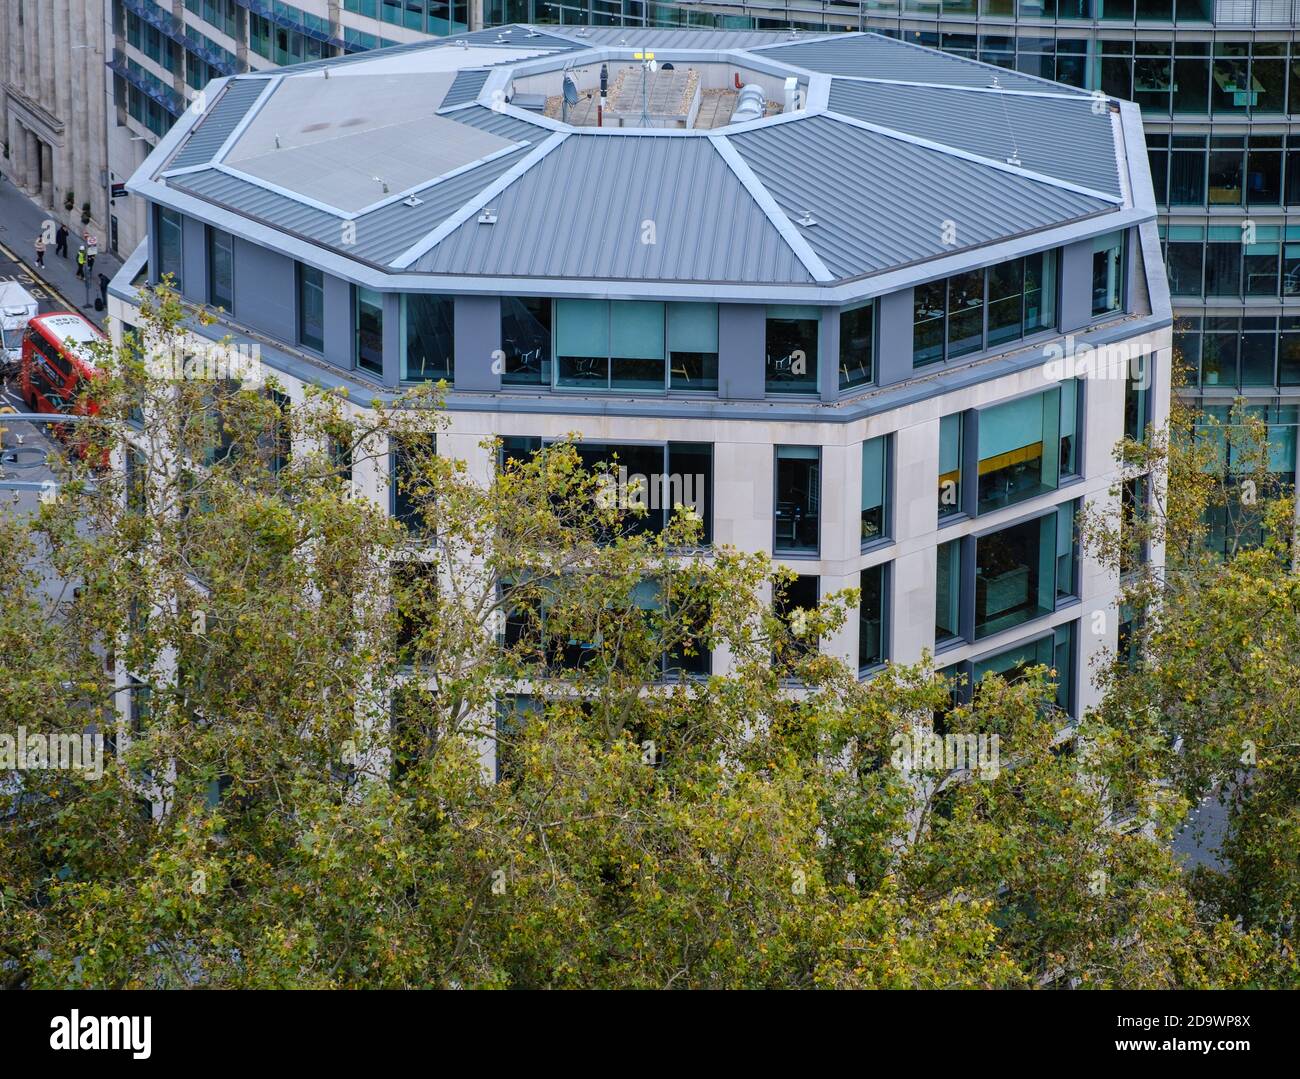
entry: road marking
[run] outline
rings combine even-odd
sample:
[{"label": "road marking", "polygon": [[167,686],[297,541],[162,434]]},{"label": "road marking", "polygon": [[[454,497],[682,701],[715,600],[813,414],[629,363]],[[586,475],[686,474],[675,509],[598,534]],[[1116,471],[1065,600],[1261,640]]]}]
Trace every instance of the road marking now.
[{"label": "road marking", "polygon": [[67,310],[77,312],[81,310],[56,288],[43,278],[36,274],[35,269],[31,267],[5,244],[0,241],[0,251],[14,263],[23,268],[23,273],[11,275],[0,275],[4,280],[15,280],[29,288],[38,299],[61,303]]}]

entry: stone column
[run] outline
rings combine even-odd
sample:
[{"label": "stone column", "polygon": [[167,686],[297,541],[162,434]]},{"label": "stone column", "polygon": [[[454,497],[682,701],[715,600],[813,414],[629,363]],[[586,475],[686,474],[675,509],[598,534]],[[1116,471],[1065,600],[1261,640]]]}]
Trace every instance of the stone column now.
[{"label": "stone column", "polygon": [[53,154],[52,149],[48,143],[41,142],[39,144],[42,155],[42,185],[41,192],[43,205],[52,209],[55,205]]}]

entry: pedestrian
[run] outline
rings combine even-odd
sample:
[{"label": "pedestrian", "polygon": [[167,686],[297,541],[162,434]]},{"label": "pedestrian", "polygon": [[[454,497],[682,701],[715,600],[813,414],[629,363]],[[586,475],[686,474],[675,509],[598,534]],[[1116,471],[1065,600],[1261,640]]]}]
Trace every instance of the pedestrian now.
[{"label": "pedestrian", "polygon": [[96,256],[95,252],[92,248],[87,254],[86,267],[86,279],[89,280],[91,271],[93,271]]},{"label": "pedestrian", "polygon": [[86,265],[87,261],[86,246],[83,244],[79,246],[77,258],[77,266],[76,277],[79,279],[86,279]]},{"label": "pedestrian", "polygon": [[39,268],[44,268],[44,257],[47,246],[44,233],[38,235],[34,242],[36,265]]},{"label": "pedestrian", "polygon": [[107,290],[111,279],[101,271],[98,276],[98,284],[100,292],[101,302],[101,310],[107,308]]},{"label": "pedestrian", "polygon": [[60,224],[56,233],[56,253],[66,259],[68,256],[68,247],[69,231],[65,224]]}]

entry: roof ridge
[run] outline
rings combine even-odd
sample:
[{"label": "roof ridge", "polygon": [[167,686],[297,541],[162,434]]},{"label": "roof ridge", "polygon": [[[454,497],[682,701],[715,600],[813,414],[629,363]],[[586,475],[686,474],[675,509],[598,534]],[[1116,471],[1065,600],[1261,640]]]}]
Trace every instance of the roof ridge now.
[{"label": "roof ridge", "polygon": [[1118,196],[1012,164],[906,132],[867,121],[828,109],[821,115],[832,121],[874,132],[883,136],[931,150],[1024,178],[1031,181],[1096,198],[1117,205],[1123,205],[1123,198]]},{"label": "roof ridge", "polygon": [[[876,76],[864,76],[836,74],[829,77],[837,81],[894,85],[939,90],[946,90],[979,94],[1004,94],[1027,98],[1069,101],[1090,105],[1097,95],[1071,87],[1069,92],[1052,93],[1045,90],[1028,90],[1004,86],[979,87],[955,84],[935,83],[904,79],[893,79]],[[1018,76],[1023,73],[1012,72]]]},{"label": "roof ridge", "polygon": [[514,166],[482,189],[430,232],[418,240],[393,260],[389,265],[396,269],[405,269],[432,250],[444,239],[486,206],[493,199],[539,163],[569,137],[570,132],[556,131],[536,145]]},{"label": "roof ridge", "polygon": [[708,136],[708,141],[796,257],[816,282],[828,282],[836,280],[821,258],[798,230],[753,170],[730,142],[728,136],[720,133]]}]

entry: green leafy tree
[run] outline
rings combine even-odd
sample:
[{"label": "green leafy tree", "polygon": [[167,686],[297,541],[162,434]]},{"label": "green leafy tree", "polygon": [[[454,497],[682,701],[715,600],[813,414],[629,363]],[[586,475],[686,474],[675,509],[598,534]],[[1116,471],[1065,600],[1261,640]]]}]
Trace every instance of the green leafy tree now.
[{"label": "green leafy tree", "polygon": [[[433,452],[441,421],[437,387],[361,412],[337,392],[315,391],[286,411],[270,389],[156,378],[146,359],[177,345],[186,313],[167,287],[146,296],[138,333],[101,362],[106,376],[92,388],[104,419],[58,460],[60,496],[30,516],[0,516],[0,541],[13,556],[0,567],[0,730],[109,731],[116,745],[102,777],[42,768],[9,772],[0,791],[0,974],[14,987],[963,987],[1256,985],[1278,978],[1272,938],[1197,907],[1156,828],[1122,829],[1118,804],[1170,809],[1150,742],[1163,732],[1089,718],[1073,754],[1053,706],[1052,672],[1039,667],[1012,684],[990,675],[959,704],[929,667],[893,667],[868,684],[818,647],[856,607],[855,591],[826,597],[815,611],[793,611],[781,597],[791,579],[762,556],[722,548],[696,558],[700,522],[684,507],[658,532],[637,508],[611,504],[601,468],[587,468],[568,441],[529,455],[504,454],[486,485],[463,463]],[[899,759],[900,746],[930,736],[936,713],[951,735],[998,737],[997,767],[982,774],[948,760]],[[350,475],[397,461],[402,520],[354,490]],[[713,654],[726,657],[726,675],[692,674]],[[95,471],[105,449],[122,467]]]}]

